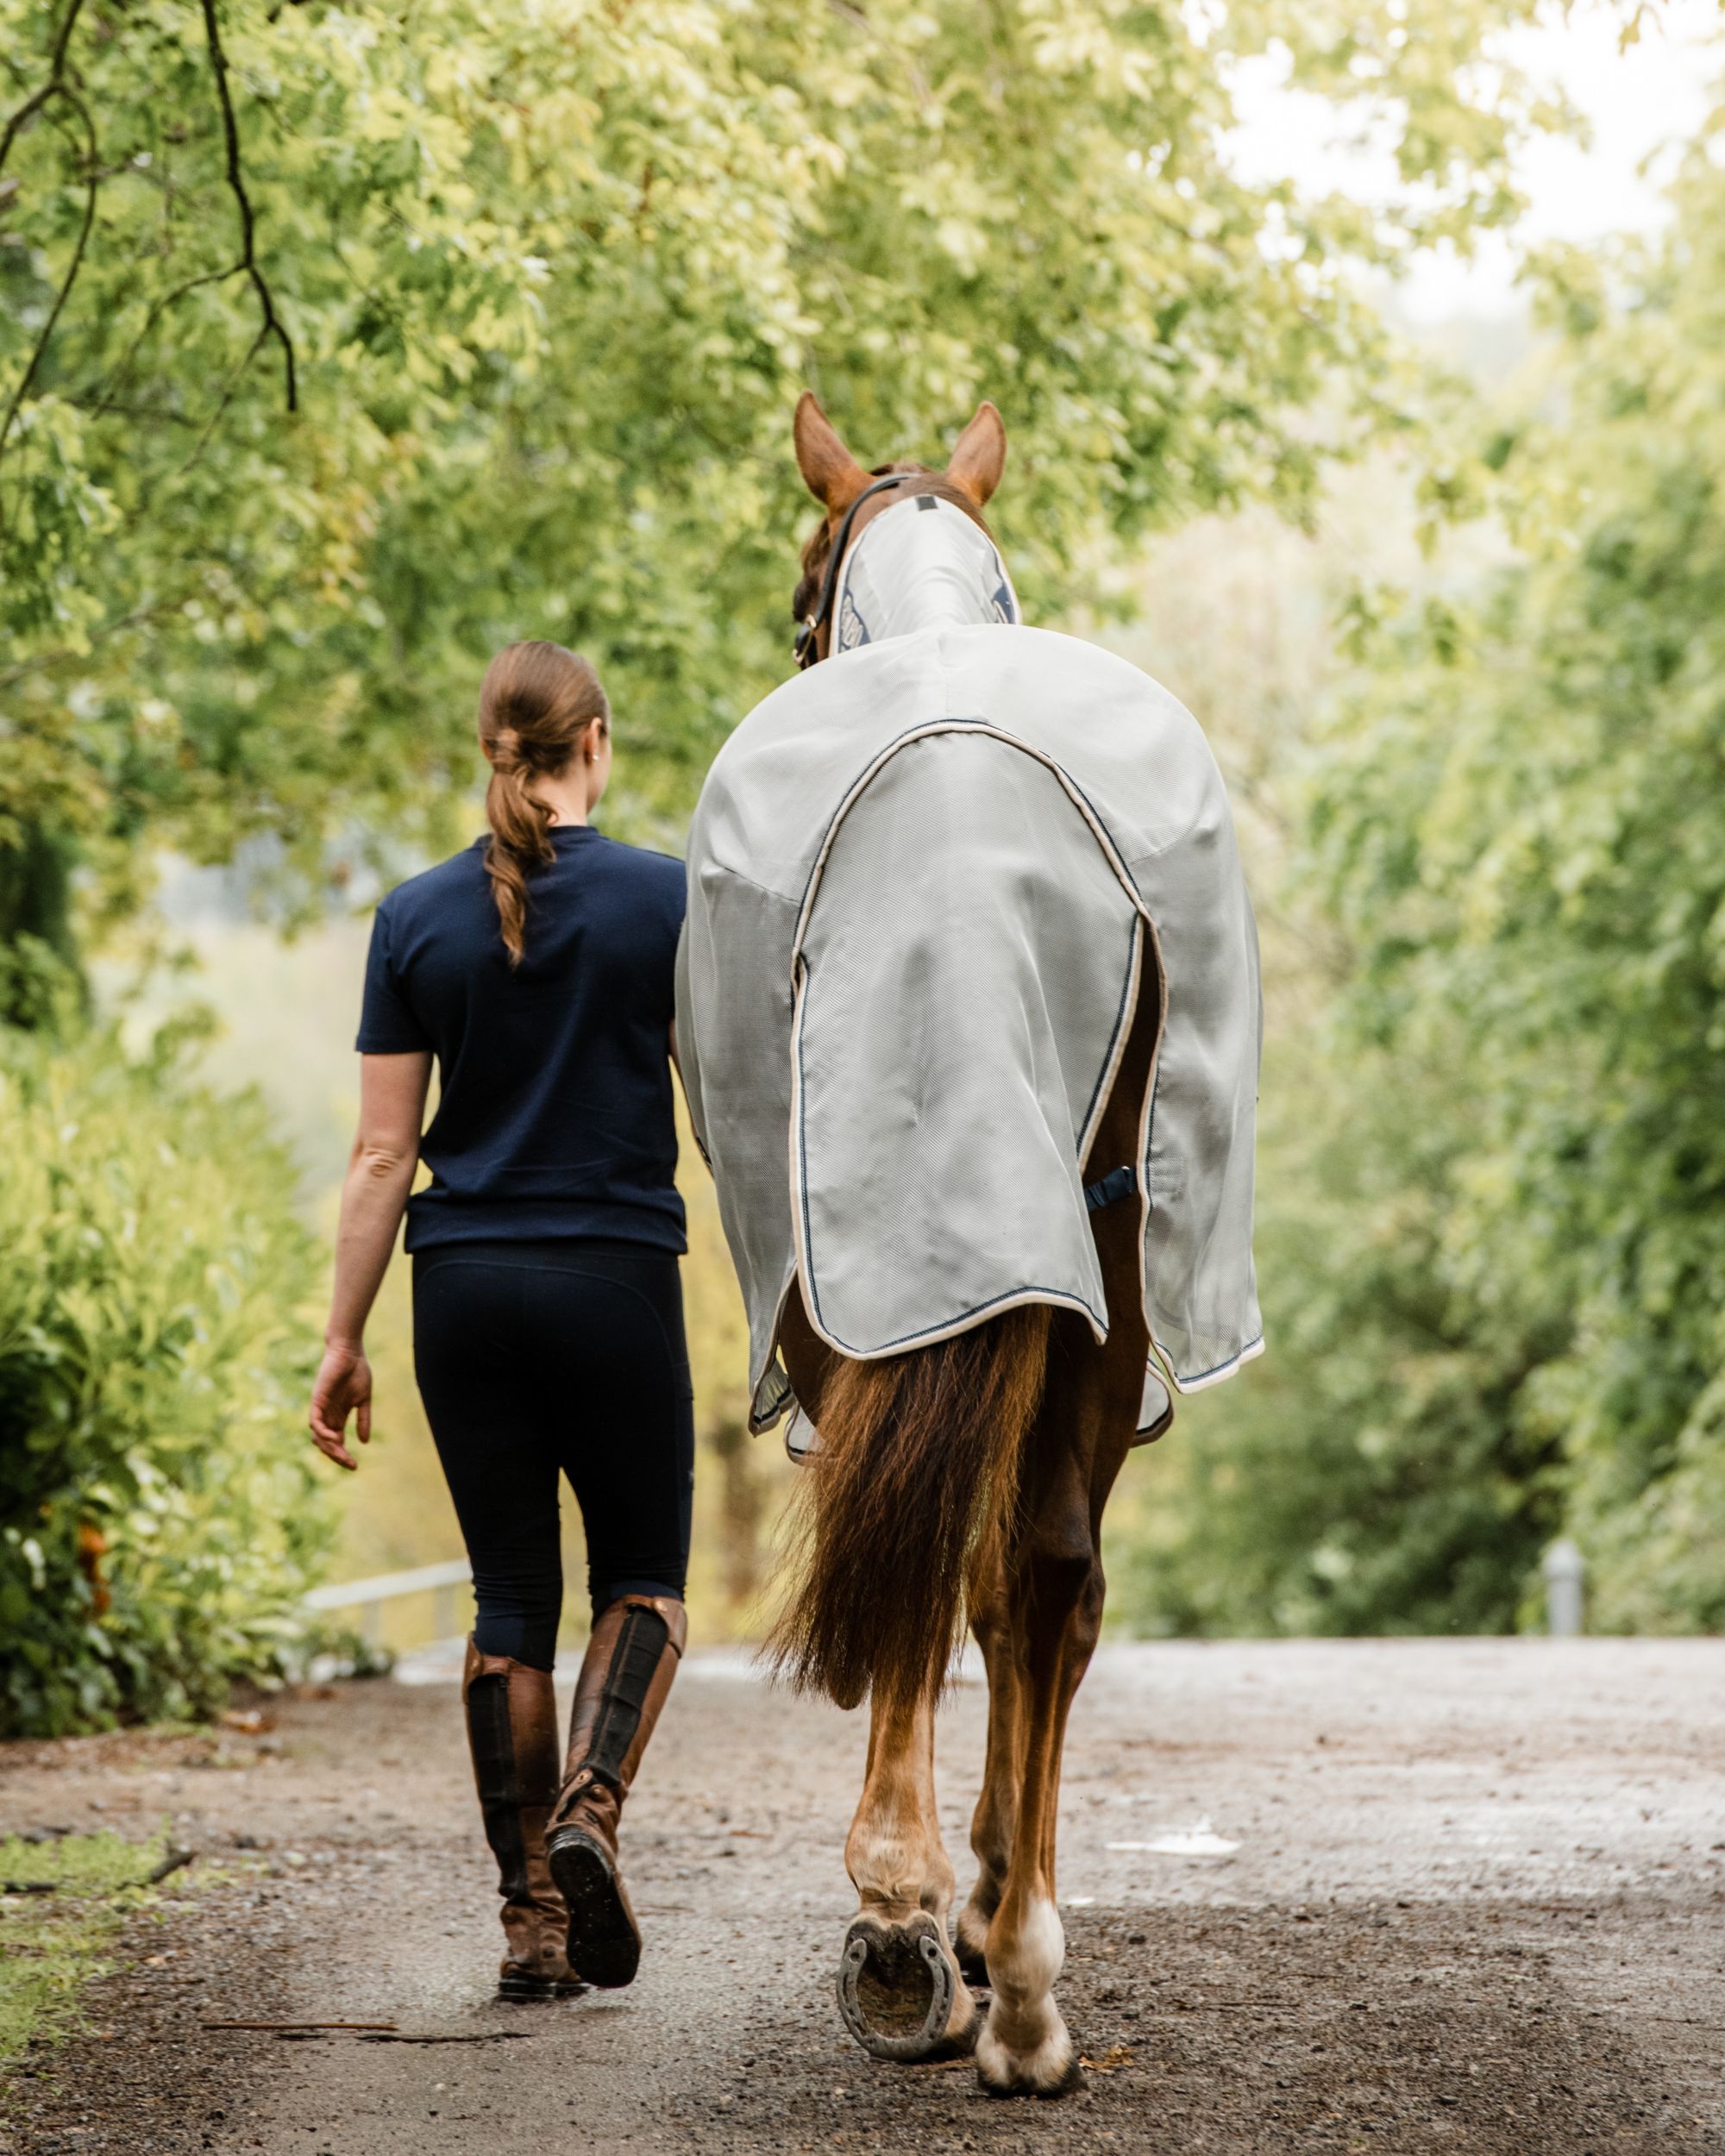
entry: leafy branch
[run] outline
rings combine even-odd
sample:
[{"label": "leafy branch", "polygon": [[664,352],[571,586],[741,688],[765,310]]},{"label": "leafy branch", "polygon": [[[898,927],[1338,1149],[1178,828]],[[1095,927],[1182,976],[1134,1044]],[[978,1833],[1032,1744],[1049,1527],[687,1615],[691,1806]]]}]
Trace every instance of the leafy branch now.
[{"label": "leafy branch", "polygon": [[[22,405],[33,384],[49,342],[81,268],[93,224],[102,177],[94,126],[83,100],[60,78],[51,83],[32,103],[40,110],[52,94],[71,107],[83,124],[87,159],[85,211],[73,251],[48,313],[35,340],[28,361],[0,423],[0,456],[3,453]],[[56,57],[56,69],[63,65],[65,39],[80,0],[74,0]],[[13,131],[9,128],[5,147],[9,147]]]},{"label": "leafy branch", "polygon": [[28,121],[56,97],[68,95],[65,88],[66,63],[71,36],[85,0],[72,0],[54,44],[47,80],[12,114],[0,136],[0,170],[3,166],[15,141]]},{"label": "leafy branch", "polygon": [[28,656],[0,667],[0,693],[10,689],[31,675],[60,666],[88,663],[91,652],[131,629],[147,626],[179,612],[184,603],[185,593],[177,590],[169,596],[155,599],[89,631],[76,643],[31,653]]},{"label": "leafy branch", "polygon": [[[66,82],[67,51],[84,0],[71,0],[55,40],[47,80],[12,113],[0,135],[0,170],[25,126],[57,98],[71,107],[84,124],[87,154],[85,210],[73,254],[16,387],[0,421],[0,456],[3,452],[19,412],[41,362],[50,336],[58,322],[82,265],[93,222],[101,176],[93,122],[79,96]],[[0,510],[0,527],[4,525],[3,510]]]},{"label": "leafy branch", "polygon": [[[12,113],[0,135],[0,169],[28,122],[57,99],[70,108],[82,123],[86,154],[85,211],[72,254],[0,423],[0,456],[6,447],[84,262],[94,221],[100,184],[108,175],[101,168],[94,126],[86,106],[66,78],[70,41],[85,0],[71,0],[56,36],[47,79]],[[165,309],[197,285],[244,273],[259,298],[263,324],[239,373],[271,337],[279,343],[284,355],[287,410],[298,410],[296,354],[291,337],[277,311],[272,291],[256,259],[255,216],[245,182],[237,126],[215,0],[201,0],[210,67],[223,121],[226,181],[238,207],[242,245],[240,259],[228,269],[189,280],[151,309],[144,327],[119,372],[121,375]],[[237,378],[228,385],[202,437],[194,461],[231,398]]]},{"label": "leafy branch", "polygon": [[279,344],[284,355],[287,411],[298,410],[296,356],[290,335],[278,316],[271,290],[255,258],[254,213],[246,187],[241,158],[239,134],[228,79],[228,66],[221,41],[215,0],[200,0],[212,71],[223,118],[226,154],[226,178],[239,210],[242,256],[235,271],[244,271],[257,294],[263,318],[263,326],[253,351],[273,336]]}]

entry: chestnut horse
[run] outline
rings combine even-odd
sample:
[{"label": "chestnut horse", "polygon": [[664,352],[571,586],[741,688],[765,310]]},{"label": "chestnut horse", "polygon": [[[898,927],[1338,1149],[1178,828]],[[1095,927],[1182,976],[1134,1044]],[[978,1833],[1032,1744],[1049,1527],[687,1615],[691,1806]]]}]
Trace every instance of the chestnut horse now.
[{"label": "chestnut horse", "polygon": [[[839,2002],[848,2028],[875,2055],[905,2059],[974,2048],[982,2085],[994,2092],[1059,2095],[1078,2082],[1079,2061],[1053,1995],[1065,1947],[1056,1899],[1056,1826],[1066,1717],[1097,1639],[1105,1593],[1098,1538],[1107,1497],[1135,1439],[1150,1343],[1143,1307],[1138,1210],[1113,1204],[1090,1216],[1108,1300],[1106,1344],[1076,1311],[1031,1304],[988,1319],[953,1338],[869,1362],[844,1358],[818,1337],[798,1291],[786,1301],[778,1344],[794,1390],[820,1435],[805,1470],[802,1564],[774,1644],[792,1677],[850,1706],[871,1695],[866,1783],[846,1844],[846,1865],[860,1901],[840,1958]],[[830,655],[830,552],[907,494],[933,491],[979,523],[1005,466],[1006,432],[996,408],[985,402],[961,435],[944,473],[908,462],[862,470],[809,394],[797,409],[794,442],[801,473],[825,513],[805,549],[797,617],[812,624],[804,662]],[[989,1690],[985,1783],[970,1830],[979,1876],[948,1937],[956,1877],[938,1827],[933,1777],[934,1715],[963,1608],[984,1657]],[[1163,1005],[1153,981],[1138,1007],[1085,1163],[1087,1171],[1136,1158]],[[883,473],[903,475],[898,486],[868,492]]]}]

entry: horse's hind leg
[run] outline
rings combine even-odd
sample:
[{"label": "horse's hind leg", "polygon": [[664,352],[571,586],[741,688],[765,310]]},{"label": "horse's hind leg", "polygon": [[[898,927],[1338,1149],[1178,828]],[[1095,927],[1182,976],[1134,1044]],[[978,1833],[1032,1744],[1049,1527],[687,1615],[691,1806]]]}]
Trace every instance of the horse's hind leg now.
[{"label": "horse's hind leg", "polygon": [[969,1623],[984,1659],[989,1689],[984,1781],[972,1819],[969,1843],[979,1866],[975,1883],[957,1921],[954,1941],[960,1966],[973,1984],[987,1982],[986,1949],[988,1929],[1006,1889],[1024,1771],[1023,1697],[1014,1646],[1006,1575],[996,1549],[971,1585]]},{"label": "horse's hind leg", "polygon": [[908,2061],[969,2048],[978,2011],[946,1940],[946,1919],[956,1890],[953,1870],[939,1836],[933,1782],[933,1708],[926,1699],[909,1709],[872,1706],[867,1780],[846,1845],[846,1867],[858,1892],[861,1908],[846,1936],[837,1986],[841,2013],[853,2036],[875,2056]]},{"label": "horse's hind leg", "polygon": [[1064,1939],[1056,1902],[1055,1841],[1061,1760],[1068,1711],[1099,1633],[1104,1589],[1088,1492],[1080,1462],[1070,1457],[1059,1463],[1010,1568],[1013,1643],[1020,1692],[1022,1781],[1004,1890],[988,1930],[986,1949],[993,2003],[975,2048],[982,2086],[997,2094],[1059,2095],[1080,2078],[1076,2052],[1051,1993],[1063,1961]]}]

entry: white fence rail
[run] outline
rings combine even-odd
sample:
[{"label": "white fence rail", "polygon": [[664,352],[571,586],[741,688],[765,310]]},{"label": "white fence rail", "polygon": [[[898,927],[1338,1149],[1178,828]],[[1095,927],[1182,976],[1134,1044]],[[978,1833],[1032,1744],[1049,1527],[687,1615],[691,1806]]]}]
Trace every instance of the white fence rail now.
[{"label": "white fence rail", "polygon": [[[427,1590],[433,1595],[433,1630],[437,1639],[448,1639],[456,1632],[459,1591],[472,1583],[469,1560],[463,1557],[384,1575],[318,1587],[304,1596],[304,1607],[317,1613],[359,1608],[361,1636],[371,1648],[380,1645],[383,1602]],[[1566,1537],[1551,1546],[1541,1564],[1547,1588],[1548,1627],[1553,1637],[1576,1637],[1584,1630],[1584,1563],[1578,1546]]]},{"label": "white fence rail", "polygon": [[357,1608],[361,1613],[361,1633],[368,1646],[375,1648],[381,1644],[382,1606],[385,1601],[429,1590],[433,1595],[433,1626],[437,1638],[448,1637],[456,1631],[459,1590],[472,1581],[471,1566],[465,1557],[385,1575],[318,1587],[304,1596],[304,1607],[311,1611],[328,1612]]}]

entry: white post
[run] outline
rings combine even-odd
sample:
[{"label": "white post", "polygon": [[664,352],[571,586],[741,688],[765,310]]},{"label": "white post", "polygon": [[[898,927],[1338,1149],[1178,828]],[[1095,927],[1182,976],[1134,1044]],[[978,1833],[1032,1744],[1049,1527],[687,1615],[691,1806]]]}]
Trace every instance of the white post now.
[{"label": "white post", "polygon": [[1565,1536],[1551,1545],[1541,1564],[1547,1589],[1548,1629],[1552,1637],[1569,1638],[1579,1636],[1584,1629],[1584,1559],[1575,1541]]}]

